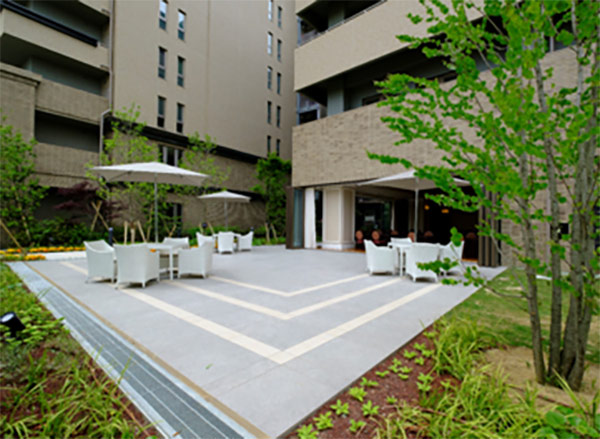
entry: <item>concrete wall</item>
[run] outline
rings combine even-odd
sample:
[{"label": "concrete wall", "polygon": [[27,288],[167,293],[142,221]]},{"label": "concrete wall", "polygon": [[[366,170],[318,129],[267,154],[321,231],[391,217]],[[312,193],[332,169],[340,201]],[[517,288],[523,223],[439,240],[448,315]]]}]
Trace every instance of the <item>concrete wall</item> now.
[{"label": "concrete wall", "polygon": [[[114,105],[117,109],[135,102],[141,106],[141,120],[156,127],[157,99],[159,95],[167,99],[165,130],[175,131],[177,102],[185,105],[184,135],[197,132],[211,135],[219,145],[262,156],[266,155],[266,137],[271,134],[273,151],[277,140],[281,138],[281,155],[285,158],[291,157],[291,128],[295,122],[295,97],[293,91],[293,52],[296,40],[296,26],[292,1],[275,0],[273,21],[269,21],[267,15],[267,0],[253,1],[232,0],[216,1],[196,1],[175,0],[168,2],[167,30],[158,27],[158,2],[117,2],[115,13],[115,39],[114,68],[115,74]],[[167,50],[166,79],[157,76],[158,50],[159,46]],[[177,38],[177,10],[187,12],[185,42]],[[178,87],[176,79],[178,55],[186,59],[185,88]],[[269,99],[273,104],[272,125],[266,123],[266,103]],[[267,31],[274,34],[273,55],[267,55]],[[267,90],[267,66],[273,67],[273,90]],[[282,128],[274,126],[277,105],[282,107]],[[282,95],[277,95],[275,88],[277,72],[282,73]],[[277,25],[277,6],[283,7],[283,21],[281,30]],[[283,43],[282,62],[276,59],[278,38]]]},{"label": "concrete wall", "polygon": [[12,125],[14,129],[20,131],[24,138],[28,140],[32,138],[34,133],[35,105],[36,89],[42,80],[41,76],[26,71],[0,62],[0,109],[2,116],[6,118],[4,123]]}]

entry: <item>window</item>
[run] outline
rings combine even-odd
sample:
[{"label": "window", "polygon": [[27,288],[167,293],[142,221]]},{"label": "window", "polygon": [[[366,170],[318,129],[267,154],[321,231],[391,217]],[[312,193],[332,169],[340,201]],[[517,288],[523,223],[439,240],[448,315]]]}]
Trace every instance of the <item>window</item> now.
[{"label": "window", "polygon": [[273,34],[270,32],[268,32],[267,41],[267,53],[270,55],[272,55],[273,47]]},{"label": "window", "polygon": [[278,61],[281,61],[281,55],[282,45],[282,41],[278,39],[277,42],[277,57]]},{"label": "window", "polygon": [[162,29],[166,30],[167,24],[167,12],[168,4],[166,0],[160,0],[159,7],[159,27]]},{"label": "window", "polygon": [[157,123],[157,127],[164,128],[165,122],[165,115],[166,99],[163,97],[159,96],[158,99]]},{"label": "window", "polygon": [[272,105],[271,101],[268,101],[267,104],[267,123],[270,124],[271,124],[271,117],[272,109]]},{"label": "window", "polygon": [[179,149],[166,146],[162,146],[162,162],[169,165],[178,167],[179,159],[182,155]]},{"label": "window", "polygon": [[180,10],[178,12],[178,38],[181,40],[185,40],[185,29],[186,13]]},{"label": "window", "polygon": [[184,81],[185,75],[184,77],[185,67],[185,59],[182,57],[178,57],[178,67],[177,80],[177,84],[182,87],[184,87]]},{"label": "window", "polygon": [[281,143],[280,139],[277,139],[276,144],[276,153],[278,157],[280,154],[280,147]]},{"label": "window", "polygon": [[269,134],[267,137],[267,155],[271,153],[271,137]]},{"label": "window", "polygon": [[281,94],[281,80],[282,76],[281,73],[277,73],[277,94]]},{"label": "window", "polygon": [[184,113],[184,105],[178,102],[177,107],[177,114],[176,131],[180,133],[183,133]]},{"label": "window", "polygon": [[163,48],[159,47],[158,68],[158,77],[165,79],[166,75],[166,60],[167,50]]},{"label": "window", "polygon": [[273,8],[274,0],[268,0],[268,20],[271,21],[272,21],[273,17]]},{"label": "window", "polygon": [[280,6],[278,6],[277,11],[277,23],[279,28],[282,28],[282,7]]},{"label": "window", "polygon": [[276,126],[279,127],[280,127],[281,117],[281,107],[279,106],[277,106],[276,119]]},{"label": "window", "polygon": [[273,70],[271,67],[267,67],[267,88],[270,90],[272,87],[272,76]]}]

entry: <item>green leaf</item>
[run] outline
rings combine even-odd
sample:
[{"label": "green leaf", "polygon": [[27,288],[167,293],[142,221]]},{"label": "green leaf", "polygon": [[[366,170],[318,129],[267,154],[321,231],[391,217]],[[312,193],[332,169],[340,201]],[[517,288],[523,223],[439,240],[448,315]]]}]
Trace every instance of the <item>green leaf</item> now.
[{"label": "green leaf", "polygon": [[545,417],[546,421],[552,428],[557,429],[561,429],[565,426],[566,422],[566,419],[564,415],[555,411],[551,411],[547,412]]}]

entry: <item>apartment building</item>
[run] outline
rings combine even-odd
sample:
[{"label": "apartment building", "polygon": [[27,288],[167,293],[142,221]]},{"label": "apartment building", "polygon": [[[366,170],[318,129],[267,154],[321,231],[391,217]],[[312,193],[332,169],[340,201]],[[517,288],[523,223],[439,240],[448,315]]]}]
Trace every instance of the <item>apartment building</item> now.
[{"label": "apartment building", "polygon": [[[296,13],[299,19],[299,46],[295,52],[294,88],[304,99],[322,107],[319,116],[313,110],[312,117],[303,117],[293,129],[292,178],[289,213],[289,247],[314,246],[309,237],[315,234],[322,239],[322,248],[343,249],[354,247],[356,230],[382,229],[405,236],[413,226],[415,193],[359,184],[369,180],[406,171],[402,165],[391,165],[368,159],[366,151],[403,157],[418,165],[442,165],[440,153],[426,141],[415,141],[412,145],[395,146],[397,135],[381,122],[381,117],[390,114],[388,108],[376,105],[382,98],[374,84],[391,73],[406,73],[444,82],[453,81],[455,76],[438,61],[428,59],[398,40],[395,35],[411,32],[424,37],[427,23],[417,30],[407,17],[408,13],[421,14],[419,1],[340,1],[296,0]],[[479,260],[481,265],[495,265],[501,262],[496,251],[488,240],[478,236],[476,226],[482,213],[468,214],[439,206],[426,200],[421,191],[417,232],[432,231],[438,242],[448,242],[451,227],[456,226],[466,237],[465,252],[468,257]],[[576,76],[572,54],[556,45],[556,51],[547,56],[548,63],[554,66],[557,81],[566,81]]]},{"label": "apartment building", "polygon": [[[140,107],[139,121],[147,124],[144,133],[157,147],[163,162],[176,165],[187,147],[189,134],[210,135],[217,145],[215,162],[224,169],[230,168],[229,179],[223,184],[229,189],[246,194],[257,183],[254,173],[257,160],[272,151],[287,159],[291,158],[291,128],[295,121],[296,98],[293,89],[293,50],[296,44],[296,21],[292,2],[287,0],[227,1],[151,0],[147,1],[91,0],[72,1],[0,0],[0,107],[7,123],[38,141],[36,170],[40,183],[54,189],[69,186],[84,180],[84,164],[98,162],[102,139],[110,133],[111,110],[127,108],[134,104]],[[189,197],[185,199],[172,198],[174,214],[182,215],[184,226],[193,227],[204,221],[219,225],[223,220],[222,206],[208,206],[208,212],[197,199]],[[264,204],[255,197],[250,205],[230,207],[229,222],[245,227],[260,225],[264,220]],[[59,201],[53,190],[44,205],[49,206]]]}]

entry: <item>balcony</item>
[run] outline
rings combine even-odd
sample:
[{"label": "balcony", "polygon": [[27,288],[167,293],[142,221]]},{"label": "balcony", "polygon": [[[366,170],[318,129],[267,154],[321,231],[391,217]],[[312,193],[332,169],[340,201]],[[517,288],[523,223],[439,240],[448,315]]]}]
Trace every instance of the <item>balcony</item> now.
[{"label": "balcony", "polygon": [[[7,49],[5,41],[23,46],[34,47],[38,51],[49,51],[58,56],[68,58],[101,71],[107,71],[109,56],[108,49],[97,44],[97,41],[90,37],[86,37],[75,31],[70,34],[64,29],[58,29],[4,7],[0,12],[0,37],[3,52]],[[28,54],[17,53],[13,56],[23,56]]]},{"label": "balcony", "polygon": [[86,151],[45,143],[38,143],[34,148],[36,155],[35,163],[36,175],[41,185],[53,187],[69,187],[81,181],[85,178],[85,165],[88,163],[97,163],[98,159],[98,153]]},{"label": "balcony", "polygon": [[46,112],[90,123],[99,124],[100,114],[108,108],[108,99],[104,97],[73,88],[53,81],[43,80],[38,87],[36,95],[36,109]]}]

